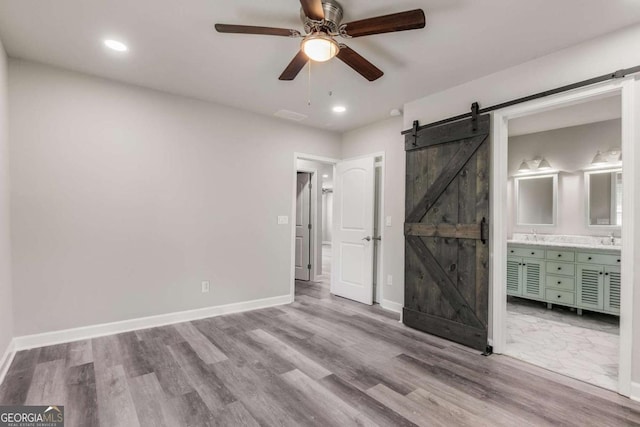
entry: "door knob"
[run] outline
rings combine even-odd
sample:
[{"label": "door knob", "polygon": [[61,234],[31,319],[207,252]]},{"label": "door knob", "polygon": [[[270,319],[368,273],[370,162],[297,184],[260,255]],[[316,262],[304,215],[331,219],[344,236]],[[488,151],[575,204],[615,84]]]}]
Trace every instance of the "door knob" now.
[{"label": "door knob", "polygon": [[362,239],[362,240],[371,241],[371,237],[369,236],[367,236]]}]

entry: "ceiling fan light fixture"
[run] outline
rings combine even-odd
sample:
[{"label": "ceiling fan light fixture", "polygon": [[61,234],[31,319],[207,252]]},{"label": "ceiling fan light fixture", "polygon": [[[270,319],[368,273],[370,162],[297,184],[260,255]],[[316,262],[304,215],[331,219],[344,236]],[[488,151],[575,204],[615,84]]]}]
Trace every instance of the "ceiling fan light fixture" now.
[{"label": "ceiling fan light fixture", "polygon": [[339,44],[331,37],[324,33],[317,32],[309,35],[302,41],[301,47],[302,51],[306,54],[309,59],[318,62],[325,62],[336,56],[340,49]]}]

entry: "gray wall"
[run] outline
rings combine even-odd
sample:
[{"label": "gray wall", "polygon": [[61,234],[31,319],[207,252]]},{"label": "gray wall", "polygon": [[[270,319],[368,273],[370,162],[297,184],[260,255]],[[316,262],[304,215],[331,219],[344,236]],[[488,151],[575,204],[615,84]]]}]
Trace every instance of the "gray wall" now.
[{"label": "gray wall", "polygon": [[[400,134],[402,127],[402,118],[396,117],[345,133],[342,139],[342,158],[344,159],[383,151],[385,153],[384,216],[392,216],[392,227],[384,227],[384,252],[383,269],[384,273],[383,284],[383,306],[386,300],[403,306],[404,290],[404,235],[403,231],[404,221],[405,158],[404,145],[404,139]],[[392,285],[388,285],[387,278],[392,275]]]},{"label": "gray wall", "polygon": [[[409,129],[414,120],[419,120],[423,125],[468,111],[472,102],[477,101],[482,108],[553,88],[583,80],[640,64],[640,51],[637,47],[637,42],[640,37],[640,25],[634,25],[621,30],[519,65],[405,104],[403,129]],[[633,358],[634,362],[632,380],[640,384],[640,310],[636,308],[633,321]],[[640,307],[640,268],[635,268],[633,280],[635,284],[634,299],[634,307]],[[640,243],[640,216],[633,218],[635,234],[627,237]],[[640,153],[633,159],[626,159],[635,170],[640,170]],[[640,266],[640,248],[636,248],[632,264]],[[636,140],[636,146],[640,145],[640,140]],[[640,202],[635,209],[640,209]]]},{"label": "gray wall", "polygon": [[[558,182],[558,219],[556,227],[536,227],[537,232],[541,234],[596,235],[607,236],[611,229],[596,229],[587,227],[584,179],[584,168],[590,166],[592,160],[598,150],[604,152],[621,146],[621,121],[618,119],[519,136],[509,138],[508,151],[509,172],[508,193],[509,220],[508,227],[509,237],[514,232],[531,232],[531,226],[519,227],[515,225],[516,212],[514,197],[514,176],[523,159],[532,159],[538,156],[545,157],[553,168],[560,171]],[[619,236],[618,230],[614,233]]]},{"label": "gray wall", "polygon": [[[290,293],[291,251],[291,225],[277,225],[277,216],[291,214],[292,198],[293,152],[302,152],[337,158],[340,153],[340,136],[229,108],[104,80],[28,62],[11,60],[9,66],[11,168],[15,335],[23,335],[283,295]],[[211,293],[203,294],[200,290],[202,280],[211,280]]]},{"label": "gray wall", "polygon": [[9,159],[8,124],[7,117],[8,113],[7,96],[7,58],[3,47],[0,41],[0,359],[5,352],[13,336],[12,291],[11,274],[10,223],[9,219],[10,211],[9,188]]}]

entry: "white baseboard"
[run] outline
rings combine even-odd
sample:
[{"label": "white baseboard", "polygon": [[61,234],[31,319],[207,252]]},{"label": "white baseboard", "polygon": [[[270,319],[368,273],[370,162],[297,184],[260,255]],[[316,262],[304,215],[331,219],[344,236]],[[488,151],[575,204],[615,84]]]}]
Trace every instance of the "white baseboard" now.
[{"label": "white baseboard", "polygon": [[17,351],[63,343],[88,339],[137,330],[196,320],[211,317],[283,305],[291,303],[291,295],[280,296],[248,301],[185,311],[101,324],[24,336],[15,337],[13,341],[13,351]]},{"label": "white baseboard", "polygon": [[15,353],[15,341],[13,338],[9,343],[3,355],[0,359],[0,384],[2,384],[10,366],[13,360]]},{"label": "white baseboard", "polygon": [[384,299],[381,300],[380,306],[384,309],[398,313],[402,313],[403,305],[399,303]]},{"label": "white baseboard", "polygon": [[640,402],[640,383],[635,382],[631,382],[631,388],[630,399]]}]

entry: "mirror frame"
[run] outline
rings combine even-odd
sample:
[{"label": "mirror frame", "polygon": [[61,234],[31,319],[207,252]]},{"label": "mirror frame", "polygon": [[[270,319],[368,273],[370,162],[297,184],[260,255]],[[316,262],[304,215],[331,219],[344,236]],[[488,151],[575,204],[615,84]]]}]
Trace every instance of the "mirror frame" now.
[{"label": "mirror frame", "polygon": [[586,227],[588,228],[604,230],[621,230],[621,225],[604,225],[590,224],[590,185],[591,175],[595,174],[610,173],[622,173],[622,167],[616,165],[616,167],[588,170],[584,172],[585,206],[585,219]]},{"label": "mirror frame", "polygon": [[[557,227],[558,195],[558,173],[549,173],[547,174],[542,174],[530,175],[514,177],[515,207],[515,227]],[[521,223],[519,215],[520,181],[535,179],[539,179],[542,178],[553,178],[552,211],[552,223],[548,224],[541,224]]]}]

